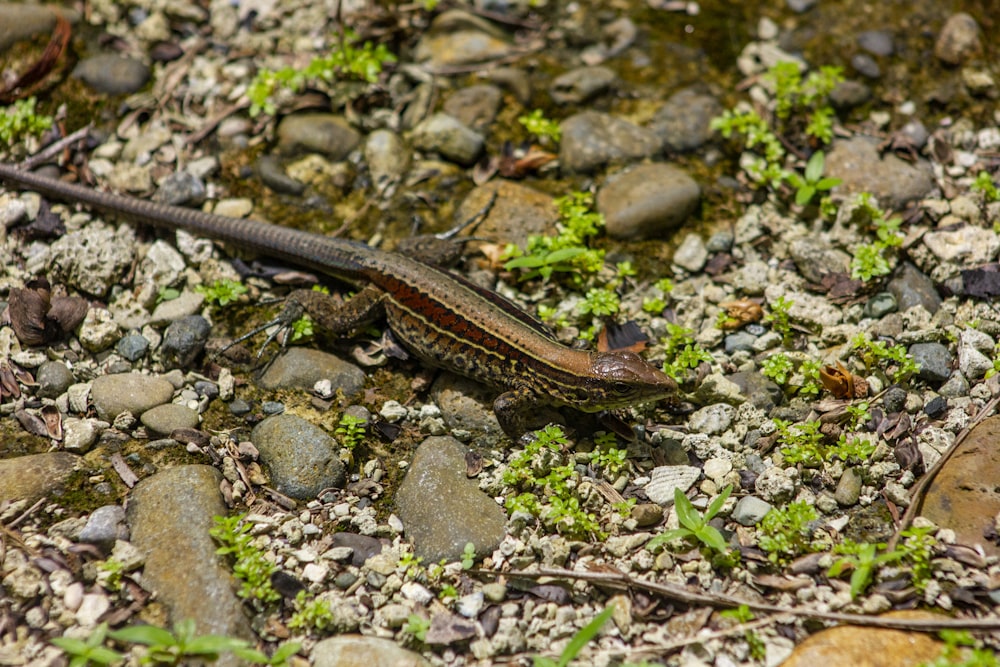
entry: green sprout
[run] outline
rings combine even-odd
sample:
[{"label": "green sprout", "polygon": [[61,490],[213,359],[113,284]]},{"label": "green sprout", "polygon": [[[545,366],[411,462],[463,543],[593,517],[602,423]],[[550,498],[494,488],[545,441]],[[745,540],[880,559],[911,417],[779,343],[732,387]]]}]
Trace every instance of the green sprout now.
[{"label": "green sprout", "polygon": [[68,637],[59,637],[49,640],[51,644],[62,650],[69,658],[68,667],[86,667],[91,664],[98,665],[110,665],[124,660],[125,655],[104,646],[108,633],[108,623],[100,623],[85,640]]},{"label": "green sprout", "polygon": [[15,101],[12,105],[6,108],[0,115],[0,141],[9,146],[28,136],[39,136],[52,127],[53,121],[51,116],[43,115],[36,112],[36,97],[29,98]]},{"label": "green sprout", "polygon": [[614,607],[609,605],[589,623],[574,634],[570,641],[561,653],[558,659],[535,655],[533,659],[533,667],[567,667],[587,644],[596,637],[600,630],[613,614]]},{"label": "green sprout", "polygon": [[759,541],[760,548],[767,553],[770,560],[775,563],[785,563],[805,553],[813,551],[815,546],[811,537],[812,532],[811,523],[819,519],[815,507],[802,501],[795,501],[782,508],[772,508],[757,525],[761,535]]},{"label": "green sprout", "polygon": [[646,548],[652,550],[675,540],[695,540],[711,550],[721,554],[728,550],[727,543],[719,531],[709,523],[721,510],[732,491],[733,486],[729,485],[711,502],[703,515],[699,514],[691,502],[679,488],[674,488],[674,501],[680,528],[669,530],[653,538],[647,543]]},{"label": "green sprout", "polygon": [[249,648],[249,644],[246,640],[222,635],[196,635],[194,619],[183,619],[176,624],[173,632],[151,625],[135,625],[107,633],[112,638],[119,641],[145,645],[148,652],[140,661],[147,664],[181,665],[188,659],[199,658],[210,661],[216,660],[223,653]]},{"label": "green sprout", "polygon": [[765,360],[760,371],[766,376],[779,385],[785,385],[788,381],[794,369],[794,365],[791,359],[785,354],[781,353],[777,353],[772,355]]},{"label": "green sprout", "polygon": [[800,206],[806,206],[813,200],[815,196],[829,191],[841,183],[842,179],[823,176],[825,156],[822,151],[817,151],[809,158],[803,176],[793,172],[789,174],[788,181],[796,190],[795,202]]},{"label": "green sprout", "polygon": [[535,109],[529,113],[518,117],[518,122],[529,132],[543,141],[550,141],[557,144],[561,138],[561,128],[559,122],[546,118],[542,109]]},{"label": "green sprout", "polygon": [[206,301],[217,304],[218,306],[223,307],[235,301],[242,295],[248,292],[247,287],[237,281],[226,279],[215,280],[211,285],[199,285],[195,286],[195,291],[205,296]]},{"label": "green sprout", "polygon": [[271,583],[271,576],[277,569],[276,565],[267,559],[263,551],[252,544],[254,538],[249,534],[253,526],[249,523],[242,523],[246,515],[236,515],[229,517],[216,516],[213,519],[215,525],[208,531],[220,546],[216,549],[216,554],[233,557],[233,575],[241,582],[240,597],[267,603],[279,601],[280,596]]},{"label": "green sprout", "polygon": [[1000,201],[1000,190],[995,184],[990,174],[986,170],[981,170],[972,184],[971,189],[977,192],[981,192],[986,202],[993,202]]},{"label": "green sprout", "polygon": [[341,445],[347,449],[352,450],[356,448],[365,438],[367,431],[367,422],[365,419],[344,413],[341,417],[335,430],[335,434],[339,436]]}]

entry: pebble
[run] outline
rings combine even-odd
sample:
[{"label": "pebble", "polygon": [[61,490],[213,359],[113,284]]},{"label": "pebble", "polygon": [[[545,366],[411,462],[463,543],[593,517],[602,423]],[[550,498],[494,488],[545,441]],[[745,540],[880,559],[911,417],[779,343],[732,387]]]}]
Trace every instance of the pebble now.
[{"label": "pebble", "polygon": [[75,380],[72,371],[61,361],[46,361],[37,370],[35,379],[38,384],[37,395],[42,398],[56,398],[68,390],[69,386],[73,384]]},{"label": "pebble", "polygon": [[[42,5],[14,3],[7,2],[0,4],[0,52],[6,52],[13,44],[40,34],[49,35],[54,27],[56,20],[55,13],[51,7]],[[61,6],[58,11],[72,24],[78,23],[80,19],[78,12]]]},{"label": "pebble", "polygon": [[359,635],[342,635],[324,639],[316,643],[311,652],[313,667],[396,667],[402,665],[409,667],[430,667],[431,663],[426,660],[418,653],[405,649],[391,640]]},{"label": "pebble", "polygon": [[862,478],[860,473],[854,468],[846,468],[842,474],[834,493],[834,498],[841,507],[850,507],[856,504],[860,496],[862,484]]},{"label": "pebble", "polygon": [[76,470],[83,459],[75,454],[58,451],[0,459],[0,498],[7,500],[25,500],[30,503],[44,497],[54,499],[62,495],[63,485]]},{"label": "pebble", "polygon": [[[231,574],[218,557],[216,544],[209,534],[215,516],[227,516],[227,510],[219,490],[222,475],[215,469],[204,465],[182,465],[165,469],[139,482],[131,492],[127,512],[132,542],[144,558],[143,585],[152,590],[174,619],[194,619],[196,634],[215,634],[252,640],[254,636],[243,613],[241,600],[237,597],[231,584]],[[240,663],[229,653],[215,663],[232,667]]]},{"label": "pebble", "polygon": [[904,312],[915,306],[919,305],[932,314],[936,313],[940,307],[941,300],[931,279],[909,262],[903,262],[888,283],[888,289],[897,301],[899,311]]},{"label": "pebble", "polygon": [[878,79],[882,74],[881,69],[875,59],[869,55],[864,53],[858,53],[851,57],[850,62],[855,71],[864,76],[870,79]]},{"label": "pebble", "polygon": [[79,419],[67,417],[63,420],[63,448],[68,451],[83,454],[89,451],[96,441],[100,433],[107,425],[100,426],[101,422],[91,419]]},{"label": "pebble", "polygon": [[83,348],[92,353],[99,353],[115,345],[120,336],[120,328],[109,310],[101,308],[90,308],[87,312],[77,331],[77,338]]},{"label": "pebble", "polygon": [[255,165],[255,170],[264,185],[276,192],[296,196],[303,194],[307,188],[306,184],[288,175],[285,170],[281,160],[273,155],[261,155]]},{"label": "pebble", "polygon": [[673,264],[692,273],[697,273],[701,271],[707,262],[709,254],[706,246],[700,234],[692,233],[686,235],[677,248],[672,258]]},{"label": "pebble", "polygon": [[169,436],[175,429],[194,429],[198,427],[200,420],[197,412],[185,406],[172,403],[168,403],[153,408],[142,414],[141,421],[152,436]]},{"label": "pebble", "polygon": [[700,200],[701,192],[700,186],[682,168],[669,164],[653,163],[639,166],[609,179],[597,194],[597,208],[605,217],[607,233],[614,238],[625,239],[659,238],[682,225],[697,208]]},{"label": "pebble", "polygon": [[115,349],[118,354],[130,362],[135,362],[144,357],[150,347],[150,341],[140,334],[134,333],[122,337],[116,344]]},{"label": "pebble", "polygon": [[356,148],[360,145],[361,135],[342,117],[334,114],[320,113],[303,113],[285,116],[277,127],[278,150],[281,154],[292,155],[303,153],[319,153],[334,161],[344,160]]},{"label": "pebble", "polygon": [[843,110],[848,110],[866,103],[871,98],[872,94],[870,87],[859,81],[848,79],[837,84],[831,92],[829,96],[830,102],[836,109]]},{"label": "pebble", "polygon": [[489,22],[458,10],[452,10],[438,15],[432,24],[431,29],[422,35],[414,51],[414,60],[420,62],[425,61],[432,67],[443,67],[495,61],[509,56],[514,48],[504,37],[502,32]]},{"label": "pebble", "polygon": [[728,430],[736,413],[736,409],[731,405],[724,403],[719,403],[703,407],[691,414],[688,421],[688,427],[692,432],[710,435],[718,435]]},{"label": "pebble", "polygon": [[504,436],[492,407],[495,392],[484,385],[467,378],[450,373],[440,375],[431,387],[431,400],[440,408],[441,414],[449,429],[473,432],[482,446],[492,446],[500,442]]},{"label": "pebble", "polygon": [[843,274],[849,273],[851,256],[842,250],[833,247],[828,240],[816,235],[810,235],[794,239],[789,245],[789,254],[801,274],[809,281],[816,284],[821,284],[825,276],[838,273]]},{"label": "pebble", "polygon": [[597,111],[586,111],[570,116],[561,123],[562,137],[560,148],[560,162],[563,168],[570,172],[590,173],[612,161],[630,161],[654,155],[661,150],[661,140],[654,133],[615,116]]},{"label": "pebble", "polygon": [[954,358],[946,345],[931,343],[917,343],[910,346],[907,352],[920,367],[917,377],[930,382],[944,382],[950,377]]},{"label": "pebble", "polygon": [[139,417],[150,408],[169,402],[173,395],[174,386],[164,378],[136,373],[123,373],[119,374],[101,376],[95,379],[91,387],[90,398],[100,419],[109,422],[123,412],[128,412]]},{"label": "pebble", "polygon": [[636,522],[636,528],[648,528],[659,524],[663,519],[663,506],[653,503],[641,503],[634,506],[629,514]]},{"label": "pebble", "polygon": [[192,366],[197,356],[202,352],[211,332],[211,326],[207,320],[200,315],[191,315],[172,322],[165,330],[160,348],[160,354],[167,368],[186,368]]},{"label": "pebble", "polygon": [[207,193],[204,181],[187,170],[181,170],[168,175],[167,177],[160,181],[152,200],[175,206],[190,205],[199,205],[205,200]]},{"label": "pebble", "polygon": [[[166,325],[188,317],[194,316],[201,310],[205,300],[205,295],[192,290],[184,289],[177,298],[164,301],[156,305],[152,313],[148,318],[148,323],[152,325]],[[133,327],[137,323],[130,323]],[[144,322],[139,326],[145,326]]]},{"label": "pebble", "polygon": [[724,340],[724,348],[725,354],[730,356],[737,352],[742,351],[748,352],[752,350],[756,337],[750,333],[742,330],[735,333],[727,335]]},{"label": "pebble", "polygon": [[964,12],[951,15],[945,23],[935,43],[934,52],[936,57],[943,62],[950,65],[960,65],[983,51],[980,39],[981,30],[975,19],[970,15]]},{"label": "pebble", "polygon": [[86,523],[79,536],[79,541],[96,545],[109,552],[117,540],[128,540],[128,528],[126,524],[125,510],[119,505],[107,505],[96,508],[89,516]]},{"label": "pebble", "polygon": [[484,147],[484,137],[452,116],[444,113],[438,113],[416,125],[412,132],[411,139],[414,146],[421,150],[439,153],[443,157],[463,166],[469,166],[475,163]]},{"label": "pebble", "polygon": [[773,467],[764,470],[757,478],[754,485],[756,493],[762,496],[764,500],[773,504],[783,504],[792,498],[798,486],[796,476],[781,468]]},{"label": "pebble", "polygon": [[650,480],[643,488],[651,501],[666,508],[674,503],[674,492],[676,488],[685,493],[701,477],[702,471],[696,467],[684,465],[676,465],[672,466],[659,466],[652,469],[649,474]]},{"label": "pebble", "polygon": [[732,519],[741,525],[746,526],[753,526],[760,522],[768,512],[772,509],[772,505],[761,499],[752,495],[747,495],[740,499],[736,504],[731,514]]},{"label": "pebble", "polygon": [[413,542],[415,554],[429,562],[444,559],[452,561],[461,559],[466,544],[472,542],[478,557],[492,554],[506,534],[506,515],[492,498],[481,491],[477,481],[466,476],[466,456],[469,450],[454,438],[435,436],[426,439],[418,446],[406,475],[396,494],[397,513],[404,525],[406,534]]},{"label": "pebble", "polygon": [[141,89],[148,81],[151,73],[149,67],[139,60],[115,54],[101,54],[80,60],[73,72],[73,76],[79,79],[97,92],[112,95],[120,95],[134,93]]},{"label": "pebble", "polygon": [[857,39],[858,46],[873,55],[880,56],[890,56],[894,51],[894,47],[892,34],[888,31],[884,30],[867,30],[858,34]]},{"label": "pebble", "polygon": [[369,134],[365,141],[364,154],[373,182],[378,186],[400,180],[408,170],[410,159],[409,150],[399,135],[392,131],[385,129],[380,129]]},{"label": "pebble", "polygon": [[282,414],[265,419],[253,429],[250,439],[259,452],[260,460],[269,472],[272,484],[279,492],[296,499],[307,500],[314,498],[323,490],[329,488],[342,488],[346,482],[345,468],[339,457],[339,444],[319,427],[298,416]]},{"label": "pebble", "polygon": [[454,219],[461,221],[468,220],[492,203],[484,220],[475,228],[475,236],[496,243],[521,243],[528,235],[552,233],[559,215],[552,196],[522,184],[504,180],[495,179],[470,191],[461,204]]},{"label": "pebble", "polygon": [[974,329],[968,328],[960,332],[958,347],[958,367],[963,376],[969,379],[977,379],[983,377],[985,373],[993,368],[992,353],[994,346],[993,339],[984,333]]},{"label": "pebble", "polygon": [[347,548],[351,551],[349,558],[350,564],[356,567],[361,567],[370,558],[382,552],[383,544],[379,539],[369,536],[346,532],[338,532],[333,535],[331,541],[332,549]]},{"label": "pebble", "polygon": [[331,381],[334,388],[342,391],[345,397],[355,396],[363,387],[365,382],[365,374],[361,369],[333,355],[317,350],[300,347],[293,347],[277,358],[267,369],[259,380],[261,386],[267,389],[294,388],[310,391],[317,382],[326,379]]},{"label": "pebble", "polygon": [[879,292],[874,295],[866,302],[864,310],[864,317],[875,319],[880,319],[889,314],[897,311],[898,308],[895,297],[889,292]]},{"label": "pebble", "polygon": [[484,131],[494,122],[502,102],[502,91],[498,86],[491,84],[479,84],[463,88],[450,95],[443,105],[443,111],[456,119],[464,125],[477,131]]},{"label": "pebble", "polygon": [[955,229],[929,232],[923,235],[922,241],[935,256],[944,262],[951,262],[964,269],[993,261],[1000,250],[1000,239],[994,231],[970,225],[966,225]]},{"label": "pebble", "polygon": [[883,406],[888,414],[903,411],[908,394],[905,389],[897,385],[893,385],[886,389],[883,399]]},{"label": "pebble", "polygon": [[826,156],[825,176],[843,180],[833,191],[837,196],[853,196],[863,192],[871,192],[883,207],[893,210],[901,210],[908,202],[925,198],[934,186],[933,176],[929,163],[919,159],[916,164],[909,163],[891,153],[880,156],[877,142],[864,137],[835,141]]},{"label": "pebble", "polygon": [[125,224],[116,228],[95,221],[76,231],[71,231],[50,244],[45,260],[52,274],[50,278],[55,282],[63,282],[87,294],[104,297],[133,263],[137,244],[133,228]]},{"label": "pebble", "polygon": [[714,133],[710,126],[711,120],[722,113],[722,106],[715,97],[694,88],[686,88],[672,95],[655,114],[648,127],[653,132],[662,140],[664,149],[669,152],[682,153],[698,149],[711,139]]},{"label": "pebble", "polygon": [[932,419],[942,418],[947,410],[947,399],[942,396],[936,396],[927,402],[924,407],[923,410],[926,415]]},{"label": "pebble", "polygon": [[594,66],[577,68],[566,72],[553,79],[550,85],[550,95],[557,104],[581,104],[609,90],[616,83],[618,78],[614,71],[604,66]]}]

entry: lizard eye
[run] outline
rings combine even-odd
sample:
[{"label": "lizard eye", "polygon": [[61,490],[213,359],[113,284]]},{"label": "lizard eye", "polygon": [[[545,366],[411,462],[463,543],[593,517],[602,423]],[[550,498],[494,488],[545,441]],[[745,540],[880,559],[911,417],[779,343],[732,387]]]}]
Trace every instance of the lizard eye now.
[{"label": "lizard eye", "polygon": [[625,382],[618,381],[613,383],[612,388],[616,393],[624,395],[630,392],[632,388],[630,384]]}]

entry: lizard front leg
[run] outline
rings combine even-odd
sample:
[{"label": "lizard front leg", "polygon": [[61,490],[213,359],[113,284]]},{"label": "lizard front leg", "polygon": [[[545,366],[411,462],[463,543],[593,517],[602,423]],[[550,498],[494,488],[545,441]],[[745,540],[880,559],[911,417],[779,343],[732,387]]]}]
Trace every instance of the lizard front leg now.
[{"label": "lizard front leg", "polygon": [[518,442],[520,438],[528,437],[529,411],[537,407],[538,399],[533,391],[523,386],[518,386],[499,395],[495,400],[493,406],[494,412],[503,431],[511,440]]},{"label": "lizard front leg", "polygon": [[329,295],[319,291],[303,289],[296,290],[288,295],[284,309],[277,319],[287,326],[299,318],[305,313],[322,329],[336,335],[347,333],[372,323],[384,317],[384,291],[373,285],[368,285],[346,301],[340,302]]}]

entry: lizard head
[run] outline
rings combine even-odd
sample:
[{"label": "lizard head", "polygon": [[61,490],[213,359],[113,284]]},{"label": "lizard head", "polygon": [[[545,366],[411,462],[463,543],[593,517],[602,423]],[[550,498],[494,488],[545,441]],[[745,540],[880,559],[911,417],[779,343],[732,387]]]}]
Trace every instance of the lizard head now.
[{"label": "lizard head", "polygon": [[601,408],[605,409],[631,406],[636,403],[661,399],[673,394],[677,391],[678,387],[675,381],[633,352],[622,350],[592,353],[590,361],[591,390],[603,395]]}]

